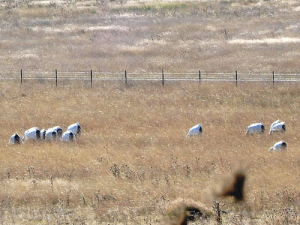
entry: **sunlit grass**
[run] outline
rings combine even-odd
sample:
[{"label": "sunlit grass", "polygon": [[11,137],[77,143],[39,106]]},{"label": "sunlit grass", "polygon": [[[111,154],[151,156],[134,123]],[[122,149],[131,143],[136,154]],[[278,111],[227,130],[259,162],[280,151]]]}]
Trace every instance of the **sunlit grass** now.
[{"label": "sunlit grass", "polygon": [[[232,83],[166,82],[163,87],[160,82],[113,82],[95,81],[91,89],[89,80],[81,81],[59,80],[57,88],[54,81],[25,79],[39,71],[56,71],[83,71],[110,71],[123,76],[123,71],[164,72],[203,71],[221,72],[252,71],[270,73],[299,71],[299,44],[286,42],[271,44],[265,40],[280,40],[285,37],[299,37],[297,23],[299,3],[295,1],[274,1],[249,1],[177,2],[91,1],[63,1],[59,4],[40,5],[33,1],[5,1],[0,7],[1,29],[0,75],[18,77],[21,68],[24,72],[23,84],[13,81],[0,81],[0,119],[2,130],[0,134],[0,224],[165,224],[166,208],[175,200],[179,198],[200,202],[211,208],[214,203],[213,191],[221,185],[224,178],[240,165],[248,169],[245,190],[246,204],[237,204],[231,199],[219,199],[221,209],[228,212],[223,218],[223,224],[274,224],[295,223],[299,220],[299,184],[298,177],[299,165],[298,136],[300,99],[298,83],[238,83],[237,87]],[[74,144],[58,143],[25,143],[20,146],[7,146],[9,137],[15,132],[23,136],[26,129],[37,125],[40,129],[60,125],[64,130],[71,124],[79,121],[82,128],[82,135]],[[262,135],[245,136],[247,126],[255,122],[264,122],[267,132]],[[278,119],[286,122],[287,133],[268,135],[269,124]],[[200,122],[203,127],[203,137],[185,138],[189,128]],[[288,146],[287,152],[267,152],[278,140],[284,140]],[[231,40],[243,40],[239,44]]]},{"label": "sunlit grass", "polygon": [[[1,154],[0,163],[2,188],[0,194],[3,201],[2,208],[7,216],[5,220],[11,222],[14,215],[16,223],[21,223],[21,214],[46,223],[47,219],[53,223],[59,223],[59,210],[67,210],[72,213],[64,219],[71,222],[80,214],[86,223],[96,220],[114,223],[136,222],[143,218],[150,219],[145,224],[161,219],[168,202],[180,197],[204,202],[209,208],[213,205],[211,193],[214,187],[221,184],[222,177],[230,173],[241,163],[248,168],[248,177],[246,181],[246,200],[251,208],[251,215],[266,222],[265,210],[292,207],[296,210],[299,190],[297,179],[298,162],[297,139],[299,122],[297,118],[300,99],[295,93],[300,88],[298,84],[279,84],[273,87],[271,83],[260,84],[244,83],[236,88],[234,84],[226,83],[174,83],[163,86],[159,83],[155,84],[136,83],[128,85],[121,83],[95,83],[93,88],[83,84],[70,83],[67,87],[59,87],[28,81],[22,85],[15,83],[2,83],[0,95],[2,112],[0,118],[5,129],[0,134],[0,146]],[[71,123],[79,121],[84,131],[75,144],[55,143],[25,143],[20,146],[6,146],[10,135],[17,132],[23,136],[24,131],[34,125],[44,129],[58,124],[65,130]],[[246,127],[252,122],[264,122],[267,133],[262,135],[245,136]],[[287,132],[282,134],[267,135],[269,125],[277,118],[287,123]],[[198,122],[203,124],[203,137],[186,138],[187,130]],[[222,220],[228,220],[239,213],[233,201],[223,199],[220,206],[232,212]],[[287,152],[268,152],[269,147],[282,138],[289,144]],[[30,215],[29,209],[42,211],[37,215]],[[252,217],[247,214],[244,222]],[[51,207],[58,210],[50,213]],[[80,213],[80,208],[89,209]]]}]

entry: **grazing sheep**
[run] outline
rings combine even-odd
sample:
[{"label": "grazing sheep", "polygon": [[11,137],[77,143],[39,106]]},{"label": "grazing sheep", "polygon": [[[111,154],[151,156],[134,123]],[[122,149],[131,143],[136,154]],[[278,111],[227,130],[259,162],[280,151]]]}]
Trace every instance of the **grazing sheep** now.
[{"label": "grazing sheep", "polygon": [[274,132],[285,132],[286,130],[285,122],[281,122],[278,120],[274,122],[273,122],[271,126],[270,125],[270,130],[269,134],[272,134]]},{"label": "grazing sheep", "polygon": [[255,123],[250,125],[249,125],[246,132],[246,135],[251,134],[259,133],[259,134],[263,133],[265,128],[264,127],[263,123]]},{"label": "grazing sheep", "polygon": [[195,135],[201,135],[202,133],[202,128],[201,124],[198,124],[189,129],[189,131],[186,137],[192,136]]},{"label": "grazing sheep", "polygon": [[40,131],[41,139],[44,140],[45,140],[45,137],[46,131],[47,130],[43,129]]},{"label": "grazing sheep", "polygon": [[76,123],[75,123],[69,126],[67,130],[71,131],[74,135],[80,135],[81,133],[81,125],[80,127],[79,122],[78,122]]},{"label": "grazing sheep", "polygon": [[287,148],[287,144],[283,141],[280,141],[276,143],[275,142],[274,146],[269,149],[269,151],[281,151],[286,149]]},{"label": "grazing sheep", "polygon": [[61,138],[63,133],[63,131],[61,127],[60,126],[56,126],[51,129],[53,129],[57,132],[58,138]]},{"label": "grazing sheep", "polygon": [[11,137],[9,141],[9,143],[10,145],[15,144],[21,144],[22,142],[22,140],[20,136],[16,133],[14,133]]},{"label": "grazing sheep", "polygon": [[38,127],[33,127],[25,131],[24,136],[25,141],[30,140],[39,140],[41,138],[40,133],[40,131]]},{"label": "grazing sheep", "polygon": [[48,128],[50,129],[46,130],[45,136],[45,140],[50,141],[58,140],[57,139],[57,132],[52,128]]},{"label": "grazing sheep", "polygon": [[75,140],[75,135],[71,132],[73,131],[67,131],[63,133],[61,140],[63,142],[74,142]]},{"label": "grazing sheep", "polygon": [[270,129],[271,131],[271,129],[275,124],[280,123],[280,120],[279,119],[275,121],[271,124]]}]

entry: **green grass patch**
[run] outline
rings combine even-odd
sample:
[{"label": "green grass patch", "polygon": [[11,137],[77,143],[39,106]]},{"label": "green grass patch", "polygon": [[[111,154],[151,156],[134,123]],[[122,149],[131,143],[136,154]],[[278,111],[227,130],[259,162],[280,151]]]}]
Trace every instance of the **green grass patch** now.
[{"label": "green grass patch", "polygon": [[176,11],[183,10],[183,11],[189,8],[193,8],[191,7],[193,6],[187,3],[167,3],[165,4],[144,4],[140,5],[126,6],[116,7],[112,8],[112,12],[118,12],[122,11],[127,12],[141,13],[150,12],[169,11]]}]

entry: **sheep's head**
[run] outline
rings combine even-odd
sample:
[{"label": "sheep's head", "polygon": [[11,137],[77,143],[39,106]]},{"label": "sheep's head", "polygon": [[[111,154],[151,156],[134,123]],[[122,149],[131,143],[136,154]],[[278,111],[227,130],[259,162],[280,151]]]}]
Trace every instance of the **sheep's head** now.
[{"label": "sheep's head", "polygon": [[19,135],[17,134],[15,134],[15,142],[16,144],[20,144],[21,143],[21,139]]},{"label": "sheep's head", "polygon": [[70,131],[69,137],[69,141],[74,141],[74,134],[71,132]]},{"label": "sheep's head", "polygon": [[57,139],[57,134],[54,130],[51,135],[52,135],[52,139],[55,140]]},{"label": "sheep's head", "polygon": [[81,127],[78,123],[77,134],[80,135],[81,133]]},{"label": "sheep's head", "polygon": [[287,144],[284,142],[282,142],[281,147],[282,149],[286,149],[287,148]]},{"label": "sheep's head", "polygon": [[37,139],[40,139],[41,138],[40,131],[38,130],[36,130],[36,135]]},{"label": "sheep's head", "polygon": [[58,137],[61,138],[63,132],[61,128],[60,127],[57,131]]},{"label": "sheep's head", "polygon": [[265,129],[264,125],[261,125],[261,129],[263,133]]}]

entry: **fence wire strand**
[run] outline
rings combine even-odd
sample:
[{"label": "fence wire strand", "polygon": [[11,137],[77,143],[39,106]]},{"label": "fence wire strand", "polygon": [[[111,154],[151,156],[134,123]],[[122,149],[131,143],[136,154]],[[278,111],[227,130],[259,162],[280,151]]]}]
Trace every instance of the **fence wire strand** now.
[{"label": "fence wire strand", "polygon": [[162,81],[160,80],[169,81],[209,81],[232,82],[267,82],[274,81],[289,82],[291,81],[296,82],[300,81],[300,74],[288,72],[286,73],[268,73],[264,72],[260,73],[244,72],[219,72],[221,73],[201,71],[189,72],[159,72],[144,72],[146,71],[138,72],[134,71],[132,72],[126,71],[122,72],[100,71],[59,71],[55,72],[55,70],[51,71],[30,71],[22,70],[20,71],[0,71],[0,80],[64,80],[104,80],[112,80],[119,81],[123,80],[130,81]]}]

